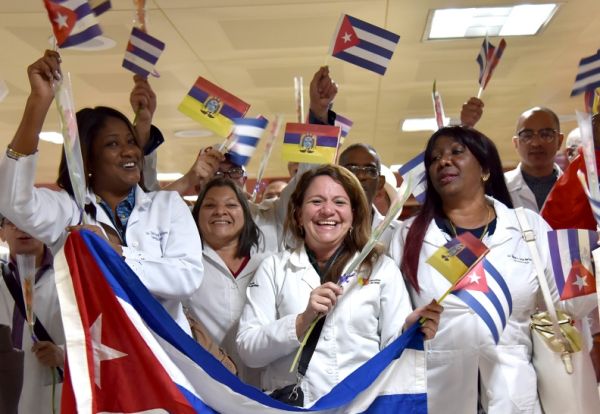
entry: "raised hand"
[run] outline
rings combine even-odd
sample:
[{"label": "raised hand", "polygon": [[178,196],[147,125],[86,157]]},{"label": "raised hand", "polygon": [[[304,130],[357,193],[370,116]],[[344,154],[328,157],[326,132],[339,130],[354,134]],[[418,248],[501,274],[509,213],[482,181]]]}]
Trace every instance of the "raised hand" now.
[{"label": "raised hand", "polygon": [[315,74],[310,84],[310,109],[317,118],[326,123],[328,118],[328,111],[338,91],[337,84],[329,77],[329,68],[326,66],[322,66]]},{"label": "raised hand", "polygon": [[483,101],[475,97],[471,97],[468,101],[463,104],[461,111],[461,124],[468,127],[473,128],[480,119],[482,117],[484,104]]}]

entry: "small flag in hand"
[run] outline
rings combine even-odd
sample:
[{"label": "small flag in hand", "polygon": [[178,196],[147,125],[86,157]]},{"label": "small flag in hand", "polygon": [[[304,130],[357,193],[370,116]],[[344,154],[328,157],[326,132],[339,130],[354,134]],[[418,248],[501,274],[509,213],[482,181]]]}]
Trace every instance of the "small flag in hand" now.
[{"label": "small flag in hand", "polygon": [[71,0],[67,1],[51,0],[44,0],[45,5],[58,47],[63,48],[77,45],[88,41],[102,34],[100,27],[97,22],[96,17],[87,0]]},{"label": "small flag in hand", "polygon": [[96,16],[98,16],[109,10],[111,8],[111,4],[110,0],[88,0],[88,2],[93,11]]},{"label": "small flag in hand", "polygon": [[484,243],[469,232],[465,232],[449,241],[445,245],[441,247],[426,261],[447,279],[454,286],[464,274],[484,256],[488,253],[489,249]]},{"label": "small flag in hand", "polygon": [[412,182],[414,186],[412,193],[415,198],[420,204],[424,203],[426,194],[427,184],[425,172],[424,157],[424,151],[403,165],[401,167],[398,171],[400,176],[406,181],[408,174],[413,174]]},{"label": "small flag in hand", "polygon": [[334,125],[340,127],[341,132],[340,139],[340,145],[344,144],[345,139],[349,133],[353,125],[353,121],[338,114],[336,114],[336,118],[334,122]]},{"label": "small flag in hand", "polygon": [[444,127],[445,119],[443,104],[441,99],[441,95],[439,93],[436,88],[436,81],[434,80],[433,86],[432,97],[435,117],[438,129]]},{"label": "small flag in hand", "polygon": [[122,66],[131,71],[144,77],[146,77],[153,72],[156,63],[165,48],[165,44],[161,41],[151,36],[137,28],[133,28],[130,36]]},{"label": "small flag in hand", "polygon": [[497,48],[492,43],[488,41],[486,36],[483,42],[480,52],[476,59],[480,69],[479,82],[481,88],[485,89],[501,57],[506,46],[506,41],[502,38]]},{"label": "small flag in hand", "polygon": [[574,84],[570,96],[575,96],[585,92],[586,90],[593,89],[600,87],[600,50],[596,54],[585,58],[581,59],[579,64],[578,73]]},{"label": "small flag in hand", "polygon": [[282,151],[282,158],[287,161],[317,164],[322,164],[333,163],[336,158],[340,134],[340,128],[336,126],[298,123],[287,123],[286,126]]},{"label": "small flag in hand", "polygon": [[256,119],[246,118],[236,118],[233,120],[235,124],[233,130],[234,138],[234,142],[229,152],[230,160],[234,163],[240,166],[245,166],[249,162],[268,123],[267,119],[261,116],[262,117]]},{"label": "small flag in hand", "polygon": [[332,56],[356,65],[379,74],[384,75],[401,36],[351,16],[343,14],[341,17],[330,48]]},{"label": "small flag in hand", "polygon": [[576,229],[562,229],[564,230],[548,231],[548,238],[549,248],[552,265],[557,287],[561,300],[564,300],[596,292],[594,272],[591,251],[597,247],[598,235],[595,231]]},{"label": "small flag in hand", "polygon": [[234,118],[243,118],[251,106],[232,94],[212,83],[202,77],[198,77],[195,83],[178,107],[179,111],[183,113],[217,134],[223,137],[228,137],[232,130]]}]

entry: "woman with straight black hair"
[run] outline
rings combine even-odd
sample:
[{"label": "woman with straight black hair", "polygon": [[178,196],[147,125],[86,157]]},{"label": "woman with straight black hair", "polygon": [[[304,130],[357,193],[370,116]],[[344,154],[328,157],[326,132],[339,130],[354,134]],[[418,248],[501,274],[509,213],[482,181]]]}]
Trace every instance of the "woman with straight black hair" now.
[{"label": "woman with straight black hair", "polygon": [[246,289],[260,263],[270,253],[265,251],[265,244],[262,233],[253,220],[248,201],[242,190],[230,178],[218,177],[208,182],[201,191],[195,204],[192,213],[203,243],[202,258],[205,271],[205,276],[200,287],[186,304],[193,319],[200,322],[214,341],[218,345],[229,355],[236,365],[239,377],[249,384],[258,386],[260,382],[260,370],[248,368],[238,356],[235,340],[239,320],[246,297]]},{"label": "woman with straight black hair", "polygon": [[[490,139],[476,130],[460,127],[445,127],[434,133],[427,143],[424,159],[427,181],[426,201],[417,216],[405,222],[392,239],[390,253],[406,279],[414,306],[418,307],[442,296],[452,285],[446,278],[426,262],[439,248],[458,235],[468,232],[483,242],[490,250],[483,260],[466,276],[467,286],[456,295],[452,294],[446,297],[437,335],[429,344],[427,355],[428,412],[432,414],[449,413],[474,414],[478,412],[478,397],[486,414],[541,413],[536,386],[536,374],[531,363],[530,315],[537,310],[539,284],[529,251],[510,201],[496,147]],[[534,231],[554,301],[560,302],[551,270],[547,245],[547,231],[551,229],[540,216],[527,209],[525,213]],[[564,302],[574,317],[585,316],[594,306],[594,298],[583,297]],[[471,298],[478,298],[481,308],[467,306]]]}]

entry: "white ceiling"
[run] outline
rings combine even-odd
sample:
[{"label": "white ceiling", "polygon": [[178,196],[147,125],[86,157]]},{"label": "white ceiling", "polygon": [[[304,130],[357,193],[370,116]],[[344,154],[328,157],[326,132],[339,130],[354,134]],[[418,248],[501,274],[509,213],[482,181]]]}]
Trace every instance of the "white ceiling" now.
[{"label": "white ceiling", "polygon": [[[194,138],[176,138],[173,131],[200,127],[178,111],[177,107],[198,76],[202,75],[251,104],[249,115],[263,114],[271,118],[279,112],[291,123],[295,120],[293,76],[303,76],[305,81],[305,99],[308,100],[308,83],[319,65],[328,64],[340,90],[333,109],[355,121],[347,143],[366,142],[376,146],[386,164],[403,163],[422,150],[430,133],[402,133],[399,128],[405,117],[432,117],[431,88],[435,78],[448,116],[457,117],[463,102],[478,92],[476,58],[482,39],[422,41],[429,10],[436,8],[504,5],[524,2],[471,0],[349,0],[343,1],[303,0],[148,0],[148,32],[165,42],[166,48],[156,67],[161,77],[150,79],[160,101],[154,120],[165,134],[166,142],[159,151],[159,171],[164,172],[184,172],[193,161],[199,148],[221,141],[218,137]],[[566,132],[575,127],[574,110],[583,110],[583,97],[569,98],[579,60],[600,48],[599,31],[600,2],[596,0],[569,0],[563,2],[549,25],[537,36],[507,38],[506,51],[483,97],[487,109],[478,127],[496,141],[505,164],[514,164],[517,160],[510,138],[518,115],[531,106],[544,105],[554,109],[564,120],[562,130]],[[26,67],[40,56],[49,45],[50,25],[41,0],[1,0],[0,5],[0,49],[2,53],[0,76],[8,85],[10,93],[0,104],[0,148],[4,148],[12,138],[28,93]],[[117,42],[116,48],[103,51],[87,52],[63,50],[63,71],[71,71],[77,107],[101,105],[113,106],[132,116],[128,98],[133,75],[120,67],[134,16],[133,0],[112,0],[113,8],[99,18],[104,34]],[[327,56],[330,41],[341,13],[349,14],[399,34],[401,39],[385,76],[380,76]],[[61,147],[42,142],[38,181],[50,182],[55,180]],[[287,172],[277,145],[267,170],[267,176],[286,176]],[[53,109],[46,120],[45,130],[57,130],[57,115]],[[259,156],[247,167],[251,176],[257,173]]]}]

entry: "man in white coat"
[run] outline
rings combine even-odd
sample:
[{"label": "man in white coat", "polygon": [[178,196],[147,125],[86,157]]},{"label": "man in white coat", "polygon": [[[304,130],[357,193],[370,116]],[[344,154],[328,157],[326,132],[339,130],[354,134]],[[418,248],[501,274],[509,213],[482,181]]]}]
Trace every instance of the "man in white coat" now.
[{"label": "man in white coat", "polygon": [[[33,238],[0,215],[0,238],[10,246],[10,263],[1,265],[0,292],[0,324],[10,326],[12,343],[15,348],[23,350],[24,354],[23,385],[18,412],[22,414],[36,414],[42,412],[52,412],[52,405],[58,409],[61,396],[61,380],[58,368],[62,369],[64,362],[63,346],[65,342],[58,299],[54,282],[53,258],[48,248],[41,242]],[[22,299],[18,271],[15,257],[20,254],[35,255],[36,269],[33,308],[37,320],[34,330],[37,339],[32,338],[21,307],[18,302]]]}]

